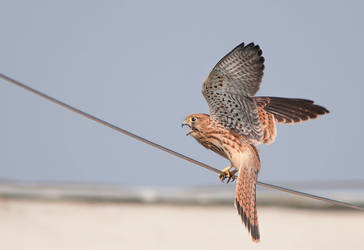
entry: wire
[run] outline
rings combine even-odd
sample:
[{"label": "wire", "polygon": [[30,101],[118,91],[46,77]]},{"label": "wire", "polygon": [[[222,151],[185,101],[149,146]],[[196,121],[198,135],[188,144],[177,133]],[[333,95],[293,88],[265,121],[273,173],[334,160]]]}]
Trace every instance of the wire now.
[{"label": "wire", "polygon": [[[123,129],[101,119],[87,113],[56,99],[28,86],[5,75],[0,73],[0,77],[8,82],[13,84],[24,89],[44,98],[74,112],[79,114],[85,117],[101,124],[117,131],[123,134],[131,137],[137,140],[159,149],[180,158],[219,174],[223,174],[223,172],[206,164],[196,160],[177,152],[158,144]],[[258,181],[257,184],[264,187],[273,189],[289,193],[296,195],[310,198],[326,202],[335,205],[343,206],[359,210],[364,211],[364,208],[348,203],[327,198],[306,193],[283,187],[276,185],[271,184]]]}]

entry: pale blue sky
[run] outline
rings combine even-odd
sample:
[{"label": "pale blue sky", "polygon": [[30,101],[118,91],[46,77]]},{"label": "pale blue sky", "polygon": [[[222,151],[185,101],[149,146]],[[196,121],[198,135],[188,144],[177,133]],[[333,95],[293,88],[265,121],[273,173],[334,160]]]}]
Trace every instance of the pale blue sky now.
[{"label": "pale blue sky", "polygon": [[[363,135],[363,100],[362,59],[364,55],[363,4],[359,1],[118,1],[18,1],[3,0],[0,21],[1,36],[0,45],[0,71],[50,95],[142,136],[219,168],[225,167],[229,162],[205,149],[191,138],[185,136],[186,131],[179,126],[188,113],[208,112],[208,107],[201,93],[202,82],[218,60],[240,42],[256,42],[262,47],[266,62],[265,76],[258,95],[309,98],[328,108],[332,114],[313,121],[291,126],[278,125],[278,136],[275,144],[260,147],[262,165],[259,180],[274,182],[300,180],[339,180],[364,179],[364,168],[362,163]],[[0,85],[0,178],[14,180],[111,183],[129,186],[170,186],[217,185],[219,181],[215,174],[150,147],[77,115],[1,80]]]}]

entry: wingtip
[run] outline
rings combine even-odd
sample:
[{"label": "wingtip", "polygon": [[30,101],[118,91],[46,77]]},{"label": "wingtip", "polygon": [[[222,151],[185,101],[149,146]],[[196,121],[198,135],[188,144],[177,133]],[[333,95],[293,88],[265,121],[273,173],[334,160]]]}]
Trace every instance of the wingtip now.
[{"label": "wingtip", "polygon": [[262,55],[262,51],[259,45],[253,42],[251,42],[247,44],[246,44],[243,42],[239,44],[232,50],[238,49],[237,48],[245,50],[249,50],[250,49],[255,50],[258,54],[258,56],[261,56]]},{"label": "wingtip", "polygon": [[331,112],[326,108],[321,106],[323,109],[325,113],[323,114],[330,114]]}]

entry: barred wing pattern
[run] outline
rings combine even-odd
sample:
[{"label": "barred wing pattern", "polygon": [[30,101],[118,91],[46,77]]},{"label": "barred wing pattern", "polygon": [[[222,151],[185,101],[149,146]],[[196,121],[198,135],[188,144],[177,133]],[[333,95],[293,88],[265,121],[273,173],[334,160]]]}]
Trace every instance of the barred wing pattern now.
[{"label": "barred wing pattern", "polygon": [[316,118],[320,115],[328,114],[329,112],[326,108],[316,104],[311,100],[295,98],[269,97],[260,96],[262,97],[255,97],[253,98],[259,108],[263,109],[270,114],[274,115],[275,121],[279,123],[283,123],[287,124],[292,123],[296,123]]},{"label": "barred wing pattern", "polygon": [[256,103],[251,97],[258,91],[263,76],[264,64],[264,58],[261,56],[262,52],[258,45],[251,43],[245,46],[243,42],[235,48],[218,62],[205,81],[203,85],[202,92],[209,105],[211,119],[217,121],[232,132],[242,135],[252,143],[257,144],[261,142],[263,135]]}]

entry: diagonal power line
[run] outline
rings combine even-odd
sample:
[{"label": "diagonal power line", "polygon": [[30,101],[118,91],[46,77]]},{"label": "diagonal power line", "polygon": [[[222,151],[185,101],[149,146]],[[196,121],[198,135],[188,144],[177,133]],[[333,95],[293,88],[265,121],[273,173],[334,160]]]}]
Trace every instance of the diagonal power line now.
[{"label": "diagonal power line", "polygon": [[[196,160],[177,152],[158,144],[123,129],[103,120],[78,109],[45,94],[24,84],[9,77],[5,75],[0,73],[0,77],[6,81],[33,93],[74,112],[85,117],[94,121],[117,131],[123,134],[131,137],[137,140],[159,149],[180,158],[219,174],[224,174],[221,171],[206,164]],[[281,191],[289,193],[296,195],[318,200],[326,202],[335,205],[347,207],[359,210],[364,211],[364,208],[349,203],[318,196],[275,185],[258,181],[257,184],[264,187]]]}]

